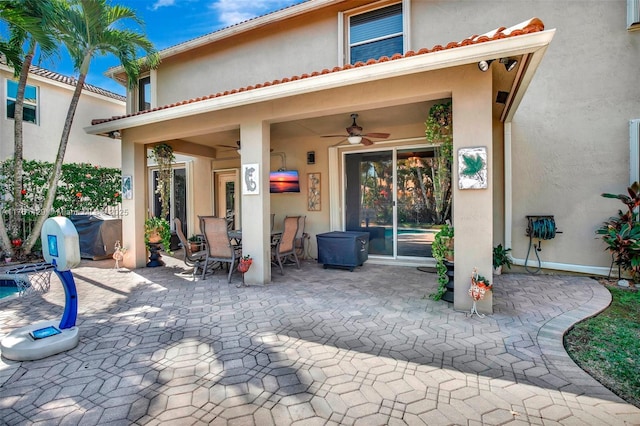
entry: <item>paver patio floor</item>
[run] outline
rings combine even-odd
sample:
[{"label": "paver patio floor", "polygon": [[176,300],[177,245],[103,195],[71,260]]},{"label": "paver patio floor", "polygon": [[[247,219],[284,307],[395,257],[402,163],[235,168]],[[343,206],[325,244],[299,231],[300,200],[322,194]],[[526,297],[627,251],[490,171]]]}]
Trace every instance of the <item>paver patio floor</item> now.
[{"label": "paver patio floor", "polygon": [[[436,302],[424,297],[436,289],[436,276],[408,267],[367,264],[353,272],[323,268],[313,262],[304,262],[301,271],[289,266],[281,277],[275,268],[271,285],[238,288],[239,274],[228,285],[223,272],[194,283],[176,259],[167,258],[168,267],[120,271],[112,269],[113,261],[85,262],[74,271],[79,297],[80,344],[72,350],[37,361],[20,362],[0,360],[0,424],[127,425],[131,424],[328,425],[437,425],[524,424],[609,425],[640,424],[640,410],[615,396],[576,366],[563,350],[562,335],[572,324],[605,308],[610,300],[609,292],[595,281],[585,277],[508,274],[496,277],[494,289],[495,314],[483,318],[456,311],[446,302]],[[42,320],[60,318],[65,292],[53,277],[50,291],[44,295],[0,301],[0,338],[13,329]]]}]

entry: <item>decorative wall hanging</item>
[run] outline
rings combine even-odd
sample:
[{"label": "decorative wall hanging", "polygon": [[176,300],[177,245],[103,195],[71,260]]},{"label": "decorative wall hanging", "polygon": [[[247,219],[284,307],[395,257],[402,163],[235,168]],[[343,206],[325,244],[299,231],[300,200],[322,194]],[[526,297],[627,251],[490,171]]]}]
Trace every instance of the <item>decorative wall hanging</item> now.
[{"label": "decorative wall hanging", "polygon": [[308,173],[308,211],[321,211],[321,190],[320,173]]},{"label": "decorative wall hanging", "polygon": [[133,199],[132,184],[132,176],[128,175],[124,175],[123,177],[122,175],[122,198],[125,199],[129,200]]},{"label": "decorative wall hanging", "polygon": [[259,180],[259,164],[255,163],[256,164],[243,164],[242,169],[242,193],[245,195],[257,195],[260,193]]},{"label": "decorative wall hanging", "polygon": [[458,151],[458,175],[459,189],[485,189],[488,187],[487,176],[487,151],[486,147],[475,147],[471,148],[460,148]]}]

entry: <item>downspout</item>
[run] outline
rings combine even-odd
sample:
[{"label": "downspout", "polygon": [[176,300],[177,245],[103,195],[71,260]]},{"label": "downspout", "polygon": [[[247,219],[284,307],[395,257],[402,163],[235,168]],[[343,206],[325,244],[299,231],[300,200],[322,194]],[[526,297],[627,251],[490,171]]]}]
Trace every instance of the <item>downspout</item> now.
[{"label": "downspout", "polygon": [[[504,246],[508,248],[512,247],[513,237],[512,231],[513,209],[513,187],[512,183],[513,179],[512,156],[512,122],[505,122],[504,125],[504,221]],[[602,267],[541,261],[541,269],[565,271],[585,274],[605,276],[609,274],[609,267]],[[525,259],[517,258],[513,258],[513,265],[525,266]],[[530,257],[528,265],[532,265],[532,260]],[[523,235],[526,229],[522,229]],[[533,262],[535,262],[535,256],[533,256]]]}]

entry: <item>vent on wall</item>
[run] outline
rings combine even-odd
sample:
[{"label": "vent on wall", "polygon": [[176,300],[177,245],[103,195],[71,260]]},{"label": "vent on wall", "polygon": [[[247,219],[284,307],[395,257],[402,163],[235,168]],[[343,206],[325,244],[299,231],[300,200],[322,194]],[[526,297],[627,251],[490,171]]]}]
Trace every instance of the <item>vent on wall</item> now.
[{"label": "vent on wall", "polygon": [[627,0],[627,30],[631,31],[640,30],[640,0]]},{"label": "vent on wall", "polygon": [[640,181],[640,119],[634,119],[629,121],[630,147],[630,184],[637,181]]}]

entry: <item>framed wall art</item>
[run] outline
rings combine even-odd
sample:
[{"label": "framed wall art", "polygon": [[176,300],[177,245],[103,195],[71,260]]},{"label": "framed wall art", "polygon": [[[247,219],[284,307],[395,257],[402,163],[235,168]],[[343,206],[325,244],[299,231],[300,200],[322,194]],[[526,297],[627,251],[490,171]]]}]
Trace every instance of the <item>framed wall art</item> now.
[{"label": "framed wall art", "polygon": [[129,200],[133,199],[132,184],[132,176],[128,175],[123,175],[122,178],[122,199]]},{"label": "framed wall art", "polygon": [[458,151],[458,177],[459,189],[486,189],[488,186],[487,177],[488,173],[487,168],[487,151],[486,147],[472,147],[468,148],[460,148]]},{"label": "framed wall art", "polygon": [[321,211],[321,183],[320,179],[321,175],[320,173],[307,173],[308,181],[308,211]]},{"label": "framed wall art", "polygon": [[246,195],[260,195],[259,176],[259,164],[255,163],[256,164],[242,164],[242,193]]}]

